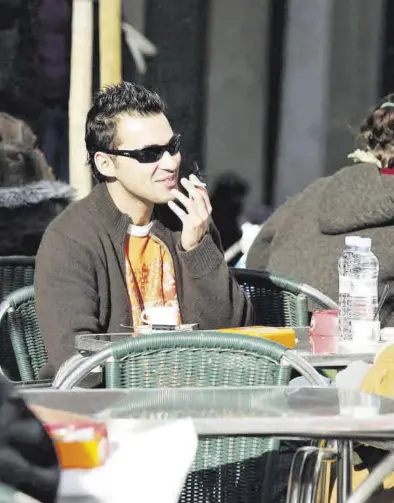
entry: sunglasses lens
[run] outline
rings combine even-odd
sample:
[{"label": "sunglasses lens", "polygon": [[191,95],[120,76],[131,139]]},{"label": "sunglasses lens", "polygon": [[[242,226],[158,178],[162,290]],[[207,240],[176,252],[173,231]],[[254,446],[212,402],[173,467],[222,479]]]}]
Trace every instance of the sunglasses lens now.
[{"label": "sunglasses lens", "polygon": [[181,139],[180,135],[175,135],[171,140],[168,145],[168,151],[171,156],[172,156],[178,153],[180,149]]},{"label": "sunglasses lens", "polygon": [[180,135],[174,135],[168,144],[169,145],[161,146],[147,147],[135,153],[134,157],[138,162],[143,163],[151,163],[158,162],[162,157],[166,150],[172,156],[176,155],[180,149],[181,139]]},{"label": "sunglasses lens", "polygon": [[145,149],[141,149],[138,153],[137,152],[135,158],[138,162],[143,163],[153,163],[159,161],[162,156],[165,150],[161,147],[149,147]]}]

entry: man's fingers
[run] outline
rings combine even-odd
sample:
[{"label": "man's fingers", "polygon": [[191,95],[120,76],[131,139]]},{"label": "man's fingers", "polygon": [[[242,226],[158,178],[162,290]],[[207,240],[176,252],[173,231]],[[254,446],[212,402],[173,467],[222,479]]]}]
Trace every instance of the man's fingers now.
[{"label": "man's fingers", "polygon": [[173,196],[177,198],[180,203],[186,208],[187,214],[191,216],[196,215],[204,221],[208,216],[204,201],[198,193],[193,194],[189,189],[189,197],[182,193],[177,189],[173,189],[171,192]]},{"label": "man's fingers", "polygon": [[191,197],[195,199],[201,199],[201,194],[202,190],[206,190],[201,187],[197,188],[191,181],[186,178],[182,178],[180,181],[183,186],[188,192]]},{"label": "man's fingers", "polygon": [[185,217],[187,217],[187,213],[182,209],[174,202],[172,201],[170,201],[167,203],[170,209],[179,217],[182,222],[184,221]]},{"label": "man's fingers", "polygon": [[190,180],[183,178],[181,181],[182,184],[188,192],[191,200],[191,203],[188,209],[190,214],[193,210],[203,219],[208,218],[210,213],[205,200],[202,194],[207,191],[203,188],[196,188]]},{"label": "man's fingers", "polygon": [[211,215],[212,211],[212,207],[211,205],[209,196],[206,190],[204,189],[205,190],[201,190],[202,196],[207,210],[209,215]]},{"label": "man's fingers", "polygon": [[189,177],[190,181],[197,187],[199,187],[206,188],[206,184],[200,180],[198,178],[195,174],[191,174]]},{"label": "man's fingers", "polygon": [[206,189],[206,184],[203,184],[196,176],[192,174],[189,178],[190,178],[190,182],[196,190],[198,194],[203,200],[205,204],[206,209],[209,215],[211,214],[212,210],[212,209],[208,193]]},{"label": "man's fingers", "polygon": [[179,190],[175,189],[172,189],[171,192],[183,205],[188,210],[192,202],[186,195],[182,194]]}]

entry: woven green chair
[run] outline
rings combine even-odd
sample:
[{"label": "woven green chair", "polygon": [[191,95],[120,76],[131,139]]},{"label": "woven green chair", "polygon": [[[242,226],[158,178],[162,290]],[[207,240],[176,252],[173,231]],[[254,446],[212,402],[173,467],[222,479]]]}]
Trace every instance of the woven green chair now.
[{"label": "woven green chair", "polygon": [[[242,335],[203,331],[190,333],[178,332],[147,335],[114,344],[88,358],[64,380],[60,387],[65,390],[74,387],[90,370],[105,362],[106,388],[155,388],[231,386],[236,387],[256,385],[288,385],[291,370],[286,361],[287,355],[293,355],[286,348],[276,343]],[[239,501],[247,503],[261,502],[264,491],[264,502],[277,501],[284,498],[290,466],[294,450],[275,439],[251,436],[219,437],[200,438],[197,456],[191,473],[188,477],[181,498],[182,503],[214,501],[228,502]],[[158,405],[145,403],[140,413],[148,414]],[[134,407],[129,412],[131,416],[137,415]],[[318,383],[320,378],[312,368]]]},{"label": "woven green chair", "polygon": [[0,302],[4,300],[5,297],[16,290],[25,286],[33,285],[34,281],[35,261],[35,256],[4,256],[0,258]]},{"label": "woven green chair", "polygon": [[233,275],[253,304],[255,313],[255,323],[265,325],[283,327],[287,326],[298,327],[309,326],[308,299],[314,302],[325,309],[335,309],[339,307],[328,297],[319,291],[308,285],[295,279],[286,277],[266,271],[251,269],[242,269],[232,268],[231,270]]},{"label": "woven green chair", "polygon": [[33,286],[27,286],[16,291],[7,296],[0,305],[0,323],[1,339],[0,364],[2,373],[10,380],[22,386],[30,387],[34,385],[38,387],[46,387],[52,383],[48,380],[39,380],[39,371],[47,360],[46,350],[40,332],[36,312]]},{"label": "woven green chair", "polygon": [[[33,285],[34,279],[35,261],[35,257],[25,256],[4,256],[0,258],[0,303],[10,294],[16,290],[25,286]],[[12,377],[17,378],[18,372],[15,373],[16,365],[10,341],[7,324],[3,324],[0,328],[0,334],[2,345],[2,352],[0,356],[0,365],[6,361],[9,369],[13,369],[12,373]]]}]

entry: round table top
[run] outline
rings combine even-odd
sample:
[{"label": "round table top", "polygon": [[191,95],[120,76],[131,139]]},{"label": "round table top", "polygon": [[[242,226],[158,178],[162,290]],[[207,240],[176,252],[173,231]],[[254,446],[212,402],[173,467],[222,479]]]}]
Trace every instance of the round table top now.
[{"label": "round table top", "polygon": [[108,419],[112,418],[137,419],[148,423],[173,420],[188,417],[192,418],[199,434],[206,435],[218,435],[254,434],[285,437],[377,439],[394,439],[394,400],[358,392],[354,390],[344,390],[333,387],[309,388],[263,386],[263,387],[228,388],[181,388],[98,390],[72,390],[68,391],[48,390],[31,390],[20,391],[28,402]]}]

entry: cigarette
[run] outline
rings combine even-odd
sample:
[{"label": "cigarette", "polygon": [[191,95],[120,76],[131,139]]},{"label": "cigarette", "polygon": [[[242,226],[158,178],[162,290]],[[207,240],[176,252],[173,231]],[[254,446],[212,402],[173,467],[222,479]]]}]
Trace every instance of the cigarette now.
[{"label": "cigarette", "polygon": [[192,183],[197,187],[201,187],[206,188],[207,186],[206,184],[200,181]]},{"label": "cigarette", "polygon": [[206,183],[205,183],[201,181],[194,175],[192,175],[192,180],[190,180],[193,184],[193,185],[197,187],[201,187],[205,188],[207,187]]}]

